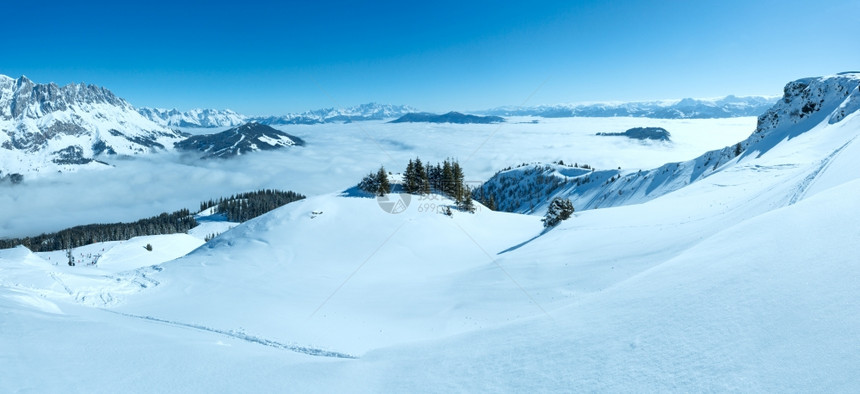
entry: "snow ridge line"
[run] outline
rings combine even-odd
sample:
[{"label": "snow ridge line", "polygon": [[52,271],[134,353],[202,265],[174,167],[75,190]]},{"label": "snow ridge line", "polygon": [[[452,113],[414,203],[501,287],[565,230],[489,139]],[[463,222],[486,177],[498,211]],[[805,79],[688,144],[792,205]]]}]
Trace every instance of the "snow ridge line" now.
[{"label": "snow ridge line", "polygon": [[204,326],[161,319],[149,316],[142,316],[119,312],[101,308],[101,310],[123,316],[156,322],[174,326],[187,328],[214,333],[245,341],[275,348],[287,350],[312,356],[323,357],[349,359],[358,359],[358,357],[350,354],[303,346],[285,344],[275,341],[250,335],[232,330],[223,330]]},{"label": "snow ridge line", "polygon": [[793,193],[788,205],[793,205],[799,201],[805,196],[806,192],[812,185],[815,181],[820,173],[824,171],[830,164],[833,159],[839,155],[843,149],[853,142],[858,137],[855,137],[850,140],[838,148],[822,160],[816,168],[799,183],[795,192]]}]

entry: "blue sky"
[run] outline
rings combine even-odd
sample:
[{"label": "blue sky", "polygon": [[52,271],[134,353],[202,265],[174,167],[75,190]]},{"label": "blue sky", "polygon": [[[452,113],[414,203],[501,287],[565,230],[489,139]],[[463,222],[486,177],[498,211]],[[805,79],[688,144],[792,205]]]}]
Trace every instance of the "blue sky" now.
[{"label": "blue sky", "polygon": [[1,73],[15,77],[25,75],[37,82],[85,82],[105,86],[137,106],[230,108],[249,115],[281,114],[325,107],[349,106],[372,101],[408,105],[431,111],[482,109],[502,105],[531,105],[586,101],[637,100],[779,93],[786,82],[798,78],[859,69],[860,5],[859,1],[615,1],[441,2],[244,2],[220,5],[215,2],[109,2],[105,4],[30,2],[4,5],[4,21],[0,25]]}]

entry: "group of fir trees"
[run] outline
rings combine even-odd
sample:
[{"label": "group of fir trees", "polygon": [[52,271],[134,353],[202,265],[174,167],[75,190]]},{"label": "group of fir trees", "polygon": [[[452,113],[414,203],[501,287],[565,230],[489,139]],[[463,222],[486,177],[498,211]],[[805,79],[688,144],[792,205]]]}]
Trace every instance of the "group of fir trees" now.
[{"label": "group of fir trees", "polygon": [[[456,160],[448,159],[435,165],[423,163],[419,158],[409,161],[403,175],[402,192],[413,194],[421,194],[440,193],[454,200],[458,208],[465,211],[474,211],[475,207],[472,198],[472,190],[465,184],[463,169]],[[363,191],[380,196],[392,191],[385,168],[381,167],[376,173],[371,173],[364,177],[358,186]]]},{"label": "group of fir trees", "polygon": [[22,245],[35,252],[44,252],[74,248],[98,242],[102,242],[126,240],[137,236],[169,234],[186,232],[198,224],[187,208],[171,213],[163,213],[159,215],[129,223],[94,224],[72,227],[55,233],[43,234],[37,236],[13,239],[0,240],[0,249],[10,248]]},{"label": "group of fir trees", "polygon": [[[119,241],[126,240],[139,236],[184,233],[199,225],[192,214],[187,208],[171,213],[165,213],[152,217],[128,223],[92,224],[69,228],[57,232],[30,237],[9,239],[0,239],[0,249],[10,248],[22,245],[35,252],[66,250],[98,242]],[[228,221],[244,222],[288,203],[306,198],[302,195],[291,191],[267,190],[269,189],[234,195],[230,197],[207,201],[200,204],[200,211],[215,207],[215,213],[223,213]]]},{"label": "group of fir trees", "polygon": [[404,175],[403,184],[404,192],[412,194],[427,194],[434,192],[442,194],[454,200],[459,210],[473,212],[475,208],[472,198],[472,191],[465,183],[463,170],[457,161],[452,159],[447,159],[435,165],[428,163],[426,165],[421,162],[420,157],[408,162]]},{"label": "group of fir trees", "polygon": [[447,159],[441,163],[424,165],[418,157],[414,160],[410,160],[404,173],[403,186],[404,192],[412,194],[424,194],[434,192],[443,194],[457,201],[464,199],[468,192],[468,188],[465,184],[463,171],[458,162],[451,159]]},{"label": "group of fir trees", "polygon": [[291,202],[298,201],[306,197],[293,191],[285,191],[269,189],[263,189],[261,190],[233,195],[227,198],[221,198],[217,200],[210,200],[200,204],[200,212],[215,206],[215,214],[219,213],[224,215],[228,221],[237,222],[243,222],[252,219]]},{"label": "group of fir trees", "polygon": [[429,194],[431,191],[430,177],[427,170],[419,158],[414,159],[416,160],[409,160],[403,178],[403,188],[404,192],[412,194]]}]

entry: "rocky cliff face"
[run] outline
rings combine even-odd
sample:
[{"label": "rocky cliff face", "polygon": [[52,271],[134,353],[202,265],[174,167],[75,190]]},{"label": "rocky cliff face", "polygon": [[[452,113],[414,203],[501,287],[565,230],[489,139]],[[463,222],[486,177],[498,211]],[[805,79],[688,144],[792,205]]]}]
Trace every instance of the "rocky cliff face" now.
[{"label": "rocky cliff face", "polygon": [[53,83],[38,84],[23,76],[16,79],[0,75],[0,175],[15,173],[27,174],[57,170],[74,170],[76,166],[99,163],[95,160],[100,155],[145,153],[164,149],[182,138],[179,133],[157,124],[143,117],[126,101],[104,88],[86,84],[72,84],[61,87]]},{"label": "rocky cliff face", "polygon": [[825,120],[830,124],[837,123],[860,108],[860,72],[849,72],[826,77],[808,78],[800,79],[789,83],[785,86],[783,98],[759,117],[756,130],[748,140],[743,142],[745,147],[754,145],[762,151],[786,138],[793,138]]}]

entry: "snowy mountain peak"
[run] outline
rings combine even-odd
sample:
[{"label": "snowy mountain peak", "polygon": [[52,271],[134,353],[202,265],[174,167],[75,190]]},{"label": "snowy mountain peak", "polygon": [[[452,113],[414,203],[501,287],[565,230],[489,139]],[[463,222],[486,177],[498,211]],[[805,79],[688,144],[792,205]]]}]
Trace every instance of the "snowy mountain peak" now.
[{"label": "snowy mountain peak", "polygon": [[93,85],[77,84],[71,84],[61,87],[54,83],[42,84],[35,83],[25,76],[21,76],[17,80],[6,77],[0,81],[0,118],[8,120],[15,119],[29,118],[34,119],[54,112],[67,110],[72,104],[107,104],[128,109],[132,107],[125,101],[119,98],[107,89]]},{"label": "snowy mountain peak", "polygon": [[171,110],[156,108],[141,107],[137,109],[140,114],[158,124],[167,127],[200,127],[204,128],[217,127],[232,127],[247,123],[247,117],[228,109],[219,110],[213,109],[193,109],[188,111],[182,112],[176,109]]},{"label": "snowy mountain peak", "polygon": [[753,146],[762,153],[775,144],[787,138],[793,138],[826,120],[831,124],[839,122],[849,115],[860,109],[860,73],[851,72],[822,77],[804,78],[787,83],[782,99],[758,118],[757,129],[745,144]]},{"label": "snowy mountain peak", "polygon": [[4,76],[0,80],[0,176],[4,173],[34,174],[44,170],[73,171],[81,165],[98,165],[94,157],[101,154],[136,154],[165,148],[181,137],[178,133],[154,123],[138,114],[130,104],[105,88],[81,83],[59,87],[56,83],[38,84],[23,76],[16,79]]}]

